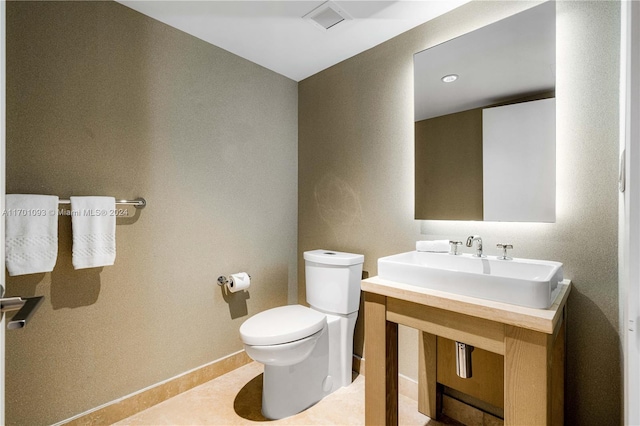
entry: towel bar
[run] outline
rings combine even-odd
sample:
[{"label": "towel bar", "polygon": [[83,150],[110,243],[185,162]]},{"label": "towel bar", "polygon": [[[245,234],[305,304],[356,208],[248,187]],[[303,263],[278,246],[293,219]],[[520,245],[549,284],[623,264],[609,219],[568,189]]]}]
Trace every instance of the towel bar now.
[{"label": "towel bar", "polygon": [[[133,200],[126,200],[124,199],[120,200],[116,200],[116,204],[127,205],[131,205],[138,209],[143,209],[146,205],[146,201],[144,198],[140,197]],[[70,204],[70,200],[66,199],[60,199],[58,204],[63,204],[65,205]]]}]

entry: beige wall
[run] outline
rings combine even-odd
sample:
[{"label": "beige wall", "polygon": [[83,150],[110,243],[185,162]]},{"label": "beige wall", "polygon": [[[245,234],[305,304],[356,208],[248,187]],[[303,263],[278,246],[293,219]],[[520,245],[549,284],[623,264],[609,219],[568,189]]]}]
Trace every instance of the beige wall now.
[{"label": "beige wall", "polygon": [[[38,425],[59,421],[242,349],[237,328],[251,314],[288,302],[288,287],[295,301],[296,271],[297,171],[297,83],[113,2],[7,2],[7,192],[54,194],[66,198],[72,195],[111,195],[125,199],[143,195],[149,203],[136,219],[117,221],[117,258],[114,267],[73,271],[70,256],[70,218],[60,218],[59,258],[54,272],[7,279],[9,295],[45,295],[46,301],[25,330],[7,332],[7,424]],[[249,293],[225,298],[215,282],[218,275],[247,269],[254,279]]]},{"label": "beige wall", "polygon": [[[495,252],[496,243],[514,243],[514,256],[564,261],[566,276],[575,282],[569,304],[566,412],[567,424],[620,424],[620,362],[617,297],[617,199],[619,2],[557,2],[557,198],[557,223],[549,224],[419,221],[413,220],[414,200],[413,79],[412,54],[527,8],[533,3],[480,1],[471,3],[300,82],[299,87],[299,252],[320,247],[366,254],[364,268],[372,275],[377,274],[376,258],[413,249],[417,239],[451,238],[461,240],[475,233],[482,235],[489,253]],[[401,372],[415,378],[417,367],[417,333],[404,328],[401,333]],[[304,301],[304,276],[299,259],[299,296]],[[362,349],[360,333],[355,351]]]}]

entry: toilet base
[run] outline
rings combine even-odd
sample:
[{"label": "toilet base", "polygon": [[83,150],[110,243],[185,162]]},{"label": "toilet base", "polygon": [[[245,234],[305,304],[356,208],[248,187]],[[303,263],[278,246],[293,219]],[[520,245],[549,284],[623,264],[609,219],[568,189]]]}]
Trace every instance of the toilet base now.
[{"label": "toilet base", "polygon": [[353,342],[354,330],[358,312],[356,312],[346,315],[338,315],[326,313],[329,332],[329,345],[330,349],[329,362],[329,375],[331,375],[333,380],[333,391],[351,384],[352,380]]},{"label": "toilet base", "polygon": [[315,347],[310,356],[300,363],[289,366],[283,366],[265,365],[263,378],[262,413],[266,418],[275,420],[291,416],[305,410],[319,401],[333,390],[333,381],[329,374],[329,343],[328,326],[325,325]]}]

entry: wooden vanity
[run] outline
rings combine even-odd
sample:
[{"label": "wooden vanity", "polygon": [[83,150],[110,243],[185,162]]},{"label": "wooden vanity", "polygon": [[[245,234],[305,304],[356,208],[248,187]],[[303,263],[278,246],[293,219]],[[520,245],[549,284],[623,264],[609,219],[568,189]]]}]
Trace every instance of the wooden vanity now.
[{"label": "wooden vanity", "polygon": [[398,425],[398,324],[418,329],[420,338],[419,347],[418,410],[433,419],[437,418],[436,347],[437,335],[504,356],[504,425],[562,425],[564,421],[564,380],[566,303],[571,287],[569,279],[564,281],[554,304],[548,309],[535,309],[432,290],[373,277],[362,281],[361,287],[364,293],[365,345],[365,425]]}]

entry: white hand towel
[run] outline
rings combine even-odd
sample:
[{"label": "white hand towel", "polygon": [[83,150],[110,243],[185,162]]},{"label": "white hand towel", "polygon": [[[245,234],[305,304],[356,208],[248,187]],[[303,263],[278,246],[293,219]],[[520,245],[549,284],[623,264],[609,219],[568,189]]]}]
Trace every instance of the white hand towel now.
[{"label": "white hand towel", "polygon": [[52,271],[56,263],[58,248],[58,197],[46,195],[7,194],[5,208],[6,238],[5,242],[6,258],[6,266],[10,276],[47,272]]},{"label": "white hand towel", "polygon": [[449,252],[449,240],[436,240],[432,241],[416,241],[416,251],[424,252],[428,252],[445,253]]},{"label": "white hand towel", "polygon": [[72,263],[75,269],[80,269],[114,265],[116,253],[115,232],[116,226],[115,213],[115,199],[111,197],[70,197],[73,239],[72,254]]}]

